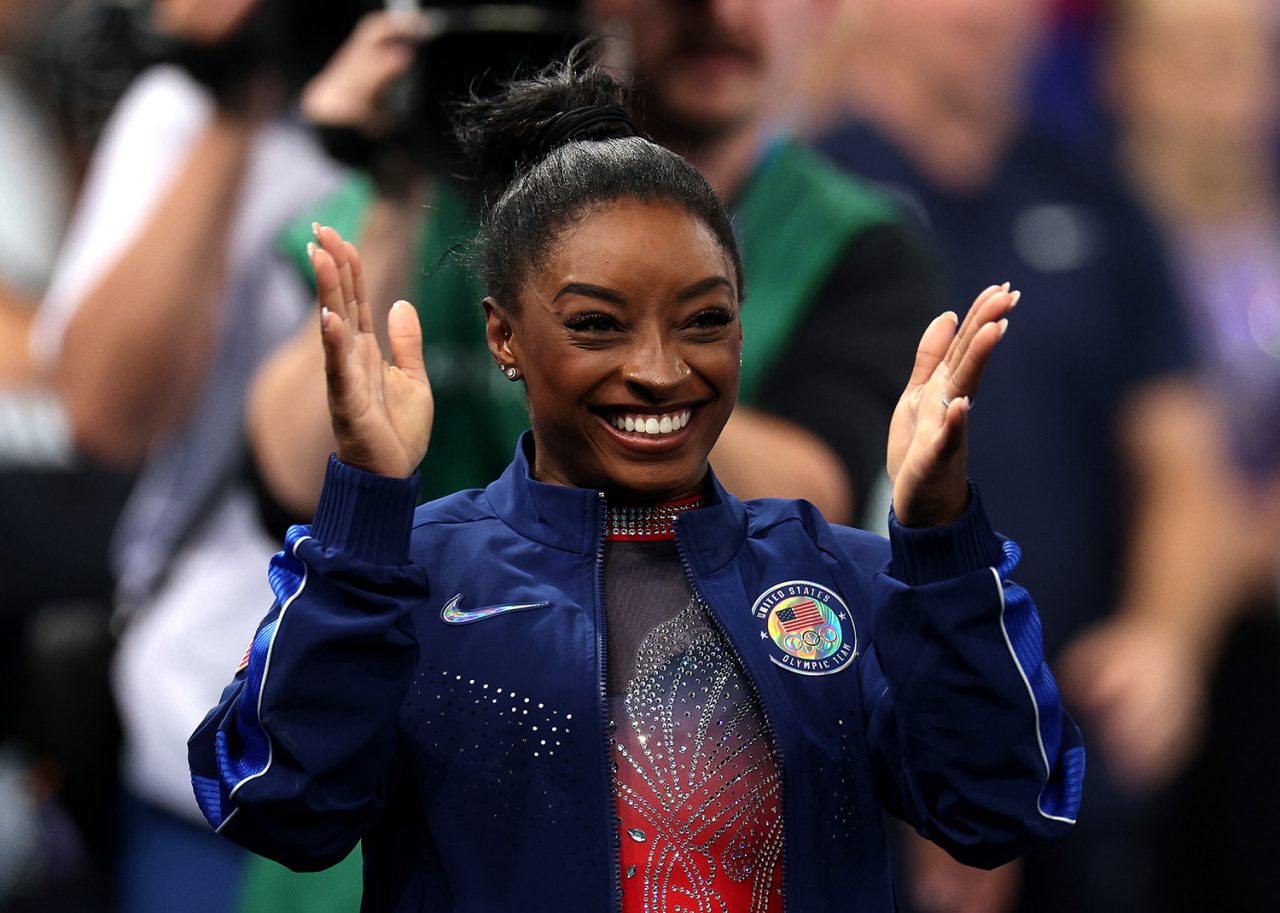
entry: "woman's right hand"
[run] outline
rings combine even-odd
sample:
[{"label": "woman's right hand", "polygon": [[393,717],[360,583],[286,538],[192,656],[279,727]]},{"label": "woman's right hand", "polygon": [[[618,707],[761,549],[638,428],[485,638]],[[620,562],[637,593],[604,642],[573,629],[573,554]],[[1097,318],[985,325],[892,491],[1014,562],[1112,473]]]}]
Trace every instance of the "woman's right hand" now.
[{"label": "woman's right hand", "polygon": [[433,398],[423,359],[421,330],[416,309],[406,301],[398,301],[388,313],[387,328],[392,365],[384,359],[374,331],[371,307],[366,297],[358,251],[332,228],[314,226],[318,244],[309,245],[320,310],[330,415],[339,459],[348,465],[380,475],[406,478],[413,474],[426,453],[434,416]]}]

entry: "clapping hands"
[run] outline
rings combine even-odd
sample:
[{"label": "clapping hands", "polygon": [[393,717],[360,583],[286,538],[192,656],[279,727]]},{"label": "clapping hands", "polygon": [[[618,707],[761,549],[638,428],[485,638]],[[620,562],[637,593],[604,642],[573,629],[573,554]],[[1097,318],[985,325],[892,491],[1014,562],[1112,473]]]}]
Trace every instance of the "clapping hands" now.
[{"label": "clapping hands", "polygon": [[308,247],[316,279],[324,349],[329,409],[339,459],[348,464],[383,476],[410,477],[426,453],[434,415],[433,398],[423,359],[421,329],[415,307],[403,300],[393,305],[386,320],[391,362],[385,360],[374,332],[372,311],[365,291],[359,252],[332,228],[314,226],[317,243]]},{"label": "clapping hands", "polygon": [[893,484],[894,511],[903,526],[921,527],[942,525],[957,519],[967,505],[967,420],[983,373],[991,354],[1008,327],[1007,317],[1020,296],[1006,285],[990,287],[979,295],[958,327],[956,314],[948,312],[932,320],[918,346],[914,370],[892,417],[887,448],[887,469]]}]

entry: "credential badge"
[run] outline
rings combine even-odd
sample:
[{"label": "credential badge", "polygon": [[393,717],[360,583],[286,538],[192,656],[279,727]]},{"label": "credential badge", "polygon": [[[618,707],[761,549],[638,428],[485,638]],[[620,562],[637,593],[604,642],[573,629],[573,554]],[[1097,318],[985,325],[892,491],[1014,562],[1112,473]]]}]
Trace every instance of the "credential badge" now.
[{"label": "credential badge", "polygon": [[767,641],[771,661],[789,670],[805,675],[823,675],[839,672],[857,656],[856,632],[850,612],[840,596],[828,587],[810,581],[794,580],[775,585],[759,596],[752,607],[752,612],[760,626],[762,640]]}]

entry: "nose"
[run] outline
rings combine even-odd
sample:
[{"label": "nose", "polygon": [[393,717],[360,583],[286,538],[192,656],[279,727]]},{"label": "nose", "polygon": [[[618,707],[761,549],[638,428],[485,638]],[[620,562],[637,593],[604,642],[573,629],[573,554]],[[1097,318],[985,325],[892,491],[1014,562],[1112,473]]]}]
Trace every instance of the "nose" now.
[{"label": "nose", "polygon": [[648,402],[658,403],[672,398],[692,372],[677,347],[671,345],[664,338],[649,338],[631,348],[624,371],[626,383],[633,393]]}]

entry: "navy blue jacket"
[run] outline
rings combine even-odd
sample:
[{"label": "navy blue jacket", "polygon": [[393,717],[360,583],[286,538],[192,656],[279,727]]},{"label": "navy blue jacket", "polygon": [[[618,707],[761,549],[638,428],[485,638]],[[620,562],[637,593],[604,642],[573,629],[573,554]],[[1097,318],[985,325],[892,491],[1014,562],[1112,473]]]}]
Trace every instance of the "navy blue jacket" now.
[{"label": "navy blue jacket", "polygon": [[[233,841],[300,871],[331,866],[363,839],[366,911],[606,911],[617,908],[618,878],[606,700],[602,554],[606,506],[603,493],[536,483],[522,448],[507,473],[491,485],[412,509],[416,481],[374,477],[333,460],[312,528],[294,527],[269,572],[278,601],[261,625],[240,671],[188,743],[194,788],[209,822]],[[1073,823],[1080,793],[1085,754],[1041,654],[1038,617],[1025,591],[1004,578],[1017,559],[1016,546],[991,532],[975,492],[964,516],[943,529],[890,528],[890,540],[828,524],[808,502],[737,500],[714,483],[709,505],[678,518],[677,543],[693,586],[735,648],[757,692],[777,751],[782,780],[784,902],[790,911],[891,911],[894,905],[881,811],[886,808],[967,863],[994,867]],[[797,594],[814,598],[826,614],[826,657],[807,660],[777,632],[776,607]]]}]

